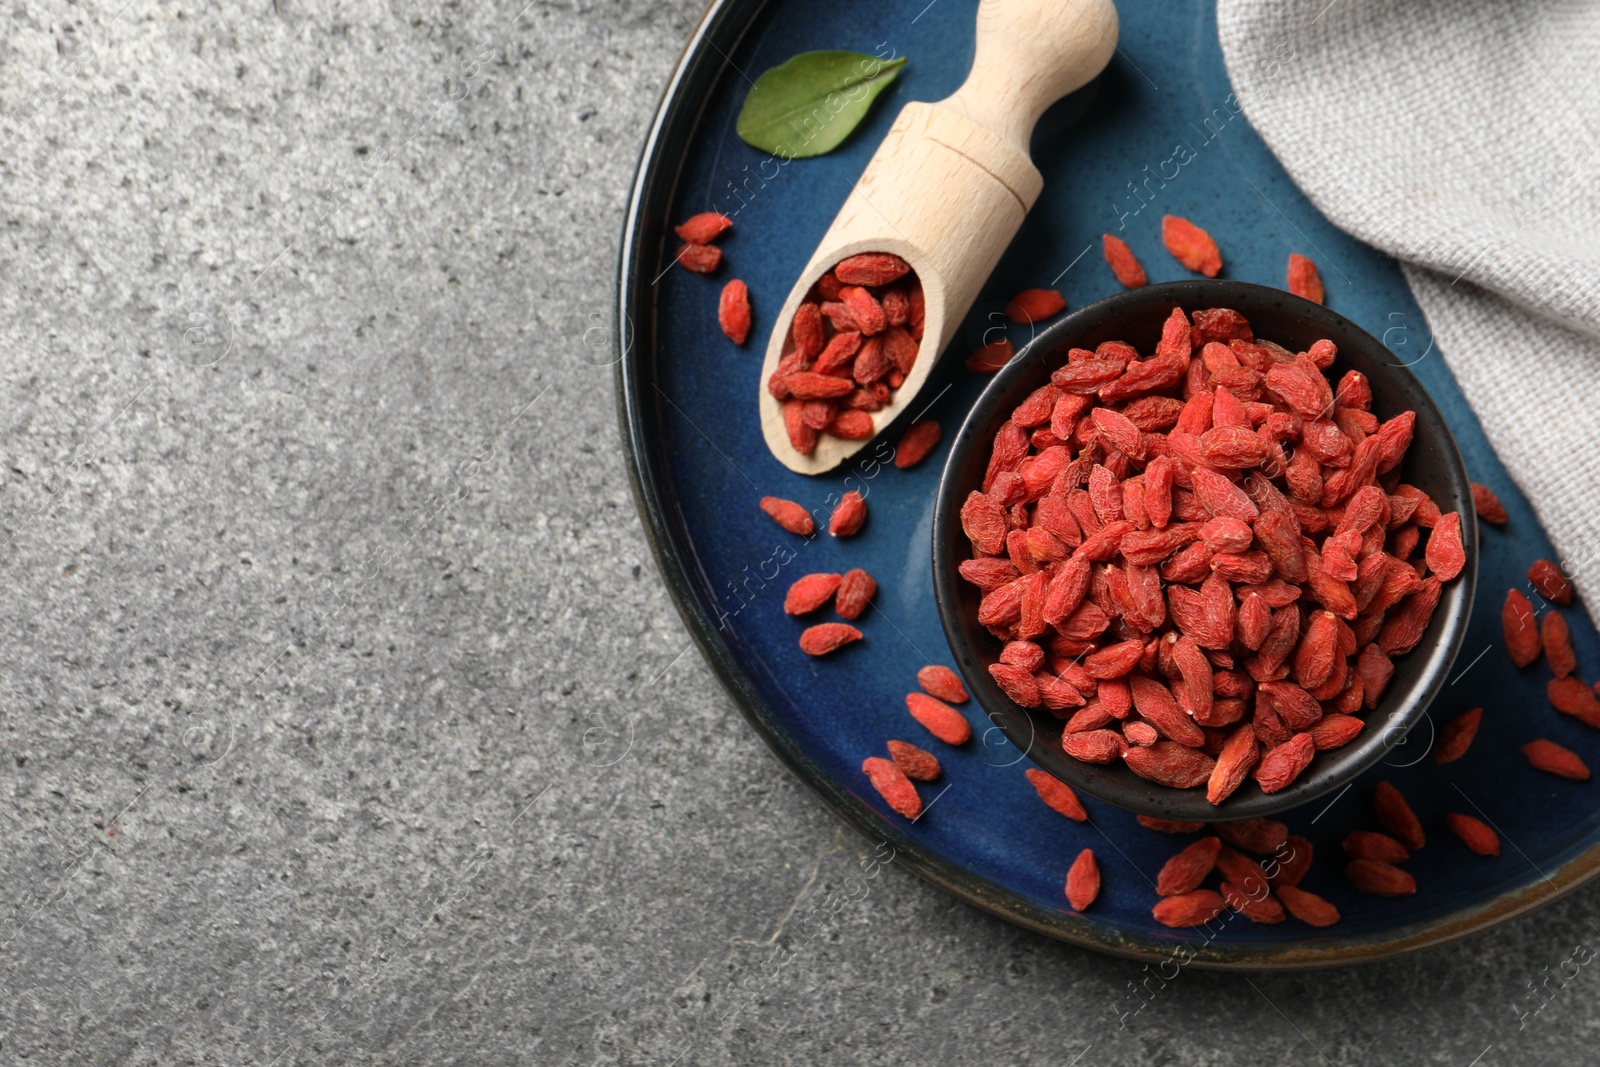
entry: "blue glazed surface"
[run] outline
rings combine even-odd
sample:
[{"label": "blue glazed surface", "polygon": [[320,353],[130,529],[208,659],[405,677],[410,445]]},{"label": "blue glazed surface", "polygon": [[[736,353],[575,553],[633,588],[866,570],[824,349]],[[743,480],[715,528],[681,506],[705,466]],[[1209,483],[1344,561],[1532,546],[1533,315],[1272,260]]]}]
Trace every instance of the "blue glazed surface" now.
[{"label": "blue glazed surface", "polygon": [[[1028,763],[968,704],[976,740],[960,750],[938,744],[907,714],[903,700],[922,664],[951,662],[934,606],[928,556],[933,500],[943,449],[911,472],[889,466],[890,442],[874,442],[850,468],[814,480],[788,472],[764,448],[753,395],[770,313],[776,309],[903,103],[944,97],[963,79],[972,54],[973,0],[830,4],[826,21],[812,4],[771,3],[731,55],[684,159],[670,222],[713,208],[736,217],[721,273],[708,279],[667,267],[674,244],[651,250],[655,267],[633,283],[653,286],[656,346],[645,359],[644,424],[685,540],[676,550],[698,598],[775,727],[889,827],[903,826],[868,786],[858,766],[893,736],[934,749],[947,769],[942,781],[920,788],[928,811],[908,832],[918,844],[985,885],[1060,918],[1054,932],[1150,951],[1192,937],[1152,924],[1154,872],[1185,840],[1145,830],[1127,813],[1090,801],[1091,824],[1072,824],[1041,805],[1022,773]],[[1057,286],[1076,308],[1116,290],[1098,250],[1102,232],[1118,233],[1135,249],[1153,281],[1188,277],[1160,246],[1160,215],[1186,215],[1218,236],[1229,277],[1280,285],[1289,251],[1310,254],[1321,268],[1330,306],[1384,340],[1422,378],[1454,429],[1472,477],[1496,490],[1511,516],[1509,526],[1484,532],[1476,613],[1450,685],[1407,743],[1345,793],[1284,817],[1316,846],[1317,859],[1303,886],[1335,902],[1345,919],[1329,930],[1229,922],[1217,939],[1268,962],[1294,947],[1370,944],[1450,921],[1540,883],[1600,838],[1595,787],[1532,772],[1518,746],[1546,736],[1600,765],[1600,736],[1548,707],[1544,666],[1517,673],[1500,648],[1498,612],[1506,587],[1524,587],[1527,563],[1554,552],[1499,463],[1438,353],[1394,261],[1336,231],[1299,193],[1233,105],[1208,5],[1175,16],[1167,5],[1123,4],[1120,51],[1100,80],[1046,114],[1034,138],[1046,190],[924,392],[949,439],[985,381],[964,371],[960,357],[1000,324],[999,307],[1020,287]],[[780,164],[737,140],[733,125],[749,79],[798,52],[824,47],[909,56],[910,61],[855,135],[831,156]],[[1388,777],[1412,800],[1430,840],[1406,865],[1423,892],[1400,901],[1361,896],[1345,883],[1338,841],[1351,829],[1376,828],[1370,809],[1373,785]],[[782,614],[785,588],[801,574],[865,567],[880,583],[875,606],[861,620],[865,641],[821,662],[801,654],[795,642],[805,623]],[[861,536],[798,538],[778,529],[756,506],[764,494],[800,501],[824,524],[831,505],[847,487],[867,496],[871,517]],[[715,326],[716,293],[729,276],[747,281],[756,315],[750,344],[736,349]],[[1435,727],[1471,706],[1484,707],[1484,725],[1465,759],[1439,767],[1427,753]],[[1082,919],[1067,911],[1061,884],[1068,862],[1085,846],[1097,852],[1106,888]],[[1499,828],[1504,848],[1498,859],[1470,855],[1442,823],[1451,810],[1479,817]],[[1582,678],[1600,677],[1600,643],[1585,613],[1568,609]],[[1005,327],[1020,348],[1028,330]]]}]

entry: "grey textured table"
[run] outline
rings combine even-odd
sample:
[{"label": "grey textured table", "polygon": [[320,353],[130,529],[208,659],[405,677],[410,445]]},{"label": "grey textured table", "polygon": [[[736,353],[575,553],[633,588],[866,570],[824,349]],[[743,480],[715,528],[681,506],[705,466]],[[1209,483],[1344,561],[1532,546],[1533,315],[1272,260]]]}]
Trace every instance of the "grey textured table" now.
[{"label": "grey textured table", "polygon": [[694,651],[653,569],[618,453],[606,332],[625,189],[658,93],[697,13],[668,2],[209,6],[117,0],[10,7],[0,52],[0,328],[4,339],[0,494],[6,627],[0,775],[0,1062],[176,1064],[451,1063],[490,1064],[1455,1064],[1488,1064],[1592,1062],[1599,977],[1569,960],[1578,941],[1600,945],[1600,886],[1466,943],[1377,966],[1302,975],[1181,974],[1135,1001],[1145,970],[1007,927],[890,865],[859,900],[839,889],[869,852],[764,751]]}]

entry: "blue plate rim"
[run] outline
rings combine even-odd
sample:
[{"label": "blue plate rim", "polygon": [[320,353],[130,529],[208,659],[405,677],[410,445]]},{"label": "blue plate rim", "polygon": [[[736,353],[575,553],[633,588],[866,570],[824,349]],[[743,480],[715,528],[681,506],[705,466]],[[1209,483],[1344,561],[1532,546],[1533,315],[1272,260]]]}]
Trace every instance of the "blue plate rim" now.
[{"label": "blue plate rim", "polygon": [[1449,942],[1506,921],[1559,898],[1600,873],[1600,844],[1594,845],[1537,883],[1445,916],[1403,925],[1378,936],[1309,935],[1303,944],[1262,947],[1220,943],[1188,933],[1130,936],[1076,913],[1046,909],[932,852],[827,775],[779,725],[740,667],[717,622],[698,595],[688,561],[693,553],[679,515],[669,504],[669,480],[649,442],[653,413],[646,399],[653,377],[639,341],[654,342],[654,304],[650,285],[638,285],[646,258],[666,240],[665,209],[673,203],[686,142],[695,132],[705,99],[720,73],[720,66],[769,4],[769,0],[711,0],[669,76],[639,156],[619,244],[617,301],[613,319],[614,380],[618,417],[630,485],[653,556],[675,606],[705,658],[742,713],[773,753],[848,825],[869,841],[887,843],[908,869],[968,903],[1009,922],[1064,941],[1135,960],[1164,961],[1181,954],[1186,964],[1212,970],[1298,970],[1380,960]]}]

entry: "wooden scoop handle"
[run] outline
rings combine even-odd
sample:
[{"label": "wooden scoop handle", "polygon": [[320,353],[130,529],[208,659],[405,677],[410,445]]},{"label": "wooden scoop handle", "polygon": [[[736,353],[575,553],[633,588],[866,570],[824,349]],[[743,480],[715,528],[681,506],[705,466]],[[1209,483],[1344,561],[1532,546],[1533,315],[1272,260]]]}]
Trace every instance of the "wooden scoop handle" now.
[{"label": "wooden scoop handle", "polygon": [[969,76],[957,91],[938,105],[961,113],[1028,153],[1032,131],[1040,115],[1055,101],[1086,84],[1102,70],[1114,52],[1119,28],[1116,10],[1111,0],[983,0],[977,16],[975,58]]}]

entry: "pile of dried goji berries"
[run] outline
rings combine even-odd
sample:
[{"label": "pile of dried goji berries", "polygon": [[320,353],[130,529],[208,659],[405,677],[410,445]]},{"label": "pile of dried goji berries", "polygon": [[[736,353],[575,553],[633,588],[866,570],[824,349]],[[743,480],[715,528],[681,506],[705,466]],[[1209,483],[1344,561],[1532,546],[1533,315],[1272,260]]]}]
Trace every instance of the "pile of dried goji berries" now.
[{"label": "pile of dried goji berries", "polygon": [[924,322],[923,288],[904,259],[888,253],[865,253],[845,258],[822,276],[793,314],[787,350],[766,383],[770,394],[779,400],[790,444],[801,454],[811,454],[820,432],[851,440],[870,438],[877,431],[870,413],[881,410],[910,373],[918,357]]},{"label": "pile of dried goji berries", "polygon": [[1399,466],[1412,439],[1414,412],[1379,423],[1365,376],[1346,371],[1335,388],[1326,375],[1337,354],[1326,339],[1297,354],[1254,335],[1245,317],[1230,309],[1173,310],[1149,358],[1122,341],[1069,352],[1067,362],[1010,414],[995,436],[985,479],[963,504],[960,519],[973,551],[959,572],[983,591],[977,619],[1003,642],[989,673],[1014,703],[1047,709],[1066,720],[1062,748],[1086,763],[1120,760],[1141,777],[1178,789],[1206,785],[1208,800],[1219,805],[1252,774],[1264,793],[1285,789],[1309,766],[1316,751],[1341,747],[1358,735],[1393,674],[1392,660],[1420,642],[1447,582],[1465,566],[1459,513],[1442,514],[1422,490],[1400,482]]}]

